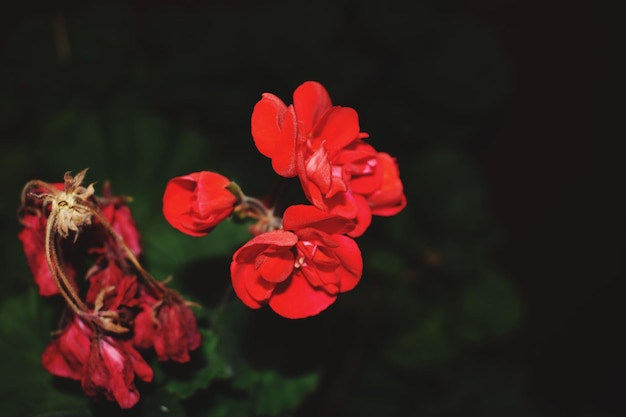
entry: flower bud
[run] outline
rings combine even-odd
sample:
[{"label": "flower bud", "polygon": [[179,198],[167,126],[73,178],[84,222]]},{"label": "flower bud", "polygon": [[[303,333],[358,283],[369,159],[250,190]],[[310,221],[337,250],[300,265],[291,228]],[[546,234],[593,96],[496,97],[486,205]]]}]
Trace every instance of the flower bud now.
[{"label": "flower bud", "polygon": [[238,198],[227,188],[231,181],[227,178],[217,173],[206,171],[202,171],[172,178],[166,186],[163,198],[163,214],[171,226],[182,232],[191,236],[203,236],[207,234],[216,226],[232,214]]}]

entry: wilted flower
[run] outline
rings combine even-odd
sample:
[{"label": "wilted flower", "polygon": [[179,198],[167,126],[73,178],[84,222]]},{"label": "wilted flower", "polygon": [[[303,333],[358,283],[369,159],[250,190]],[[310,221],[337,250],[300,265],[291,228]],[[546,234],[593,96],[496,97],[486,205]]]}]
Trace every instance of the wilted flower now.
[{"label": "wilted flower", "polygon": [[153,371],[142,357],[128,341],[121,341],[95,331],[78,317],[74,317],[72,321],[46,348],[42,356],[42,364],[47,371],[54,375],[79,380],[86,394],[90,396],[104,395],[108,400],[114,400],[123,408],[129,408],[136,404],[139,399],[139,394],[134,383],[135,375],[147,382],[151,381],[153,377]]}]

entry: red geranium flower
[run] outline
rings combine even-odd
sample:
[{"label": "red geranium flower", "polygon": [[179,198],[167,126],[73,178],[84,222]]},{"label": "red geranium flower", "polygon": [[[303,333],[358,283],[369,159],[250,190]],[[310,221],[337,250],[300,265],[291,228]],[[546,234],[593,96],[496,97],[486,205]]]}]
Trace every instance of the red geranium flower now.
[{"label": "red geranium flower", "polygon": [[321,84],[310,81],[303,84],[296,89],[293,96],[294,104],[288,107],[277,97],[269,93],[262,94],[262,98],[255,106],[251,120],[251,131],[256,146],[262,154],[272,159],[273,167],[278,174],[287,177],[299,176],[308,199],[316,206],[322,209],[328,209],[343,205],[336,213],[345,217],[356,218],[358,209],[353,200],[343,194],[350,188],[345,182],[341,171],[333,162],[343,148],[360,138],[368,137],[360,131],[357,114],[354,109],[332,105],[329,95]]},{"label": "red geranium flower", "polygon": [[166,288],[160,300],[141,290],[142,306],[143,310],[136,315],[134,340],[135,345],[141,348],[147,348],[154,347],[159,361],[171,360],[182,363],[190,361],[189,352],[198,348],[201,343],[201,336],[197,328],[197,321],[192,311],[179,294]]},{"label": "red geranium flower", "polygon": [[92,396],[103,394],[107,399],[117,401],[121,408],[129,408],[135,405],[139,399],[139,393],[134,384],[135,375],[147,382],[151,381],[153,377],[153,371],[141,356],[128,341],[120,341],[104,335],[96,333],[79,318],[75,316],[72,322],[48,345],[42,356],[42,364],[47,371],[54,375],[79,380],[86,394]]},{"label": "red geranium flower", "polygon": [[316,315],[332,304],[339,293],[348,291],[354,288],[360,279],[362,271],[362,256],[357,244],[350,238],[343,235],[354,228],[354,223],[348,219],[333,215],[312,206],[296,205],[286,209],[283,219],[283,230],[276,230],[256,236],[239,249],[233,256],[231,267],[231,276],[235,292],[246,305],[252,308],[259,308],[267,303],[278,315],[294,319]]},{"label": "red geranium flower", "polygon": [[[380,202],[380,196],[371,201],[367,198],[383,186],[387,161],[370,145],[362,141],[369,136],[360,130],[357,112],[351,108],[332,105],[331,99],[323,86],[317,82],[309,81],[299,86],[293,93],[293,105],[288,107],[274,95],[265,93],[255,107],[252,116],[252,133],[256,146],[262,154],[271,158],[275,171],[284,177],[298,176],[306,196],[311,203],[321,209],[340,216],[355,220],[356,227],[348,234],[353,237],[360,236],[370,224],[372,215],[384,212],[379,206],[374,212],[371,207],[372,201]],[[402,187],[396,166],[395,170],[394,191],[400,190],[401,196],[395,196],[396,200],[403,200]],[[383,190],[386,199],[391,195]],[[293,129],[294,116],[297,128]],[[395,201],[394,206],[403,205]],[[390,178],[385,186],[389,188]]]},{"label": "red geranium flower", "polygon": [[227,178],[214,172],[202,171],[171,179],[166,186],[163,198],[163,213],[167,221],[175,228],[182,232],[192,236],[203,236],[207,234],[222,221],[231,215],[237,200],[234,194],[226,188],[232,182]]}]

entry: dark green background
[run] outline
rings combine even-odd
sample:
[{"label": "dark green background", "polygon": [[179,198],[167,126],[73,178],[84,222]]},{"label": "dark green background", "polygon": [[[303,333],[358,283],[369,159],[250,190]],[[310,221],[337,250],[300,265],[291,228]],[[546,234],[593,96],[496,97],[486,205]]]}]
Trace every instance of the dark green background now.
[{"label": "dark green background", "polygon": [[[409,203],[406,211],[393,218],[378,218],[359,242],[366,258],[362,284],[317,318],[289,323],[268,311],[248,312],[233,300],[223,312],[231,314],[221,325],[220,346],[238,346],[214,363],[243,360],[253,368],[234,384],[255,397],[235,396],[221,382],[209,383],[187,402],[164,396],[178,415],[245,415],[250,409],[261,415],[336,416],[352,415],[487,416],[612,416],[624,411],[622,319],[624,205],[621,155],[613,145],[624,137],[616,130],[622,114],[614,104],[618,16],[599,2],[585,8],[559,2],[475,1],[366,2],[321,0],[314,3],[238,1],[168,3],[164,2],[20,2],[0,13],[0,176],[3,279],[0,341],[2,378],[0,397],[7,410],[25,415],[76,409],[75,387],[47,378],[37,361],[54,321],[49,304],[31,295],[34,287],[18,241],[15,212],[21,187],[30,178],[59,181],[66,170],[89,169],[86,181],[112,180],[114,192],[135,197],[131,206],[143,235],[147,265],[158,278],[173,274],[180,291],[206,305],[211,319],[228,284],[228,257],[247,237],[244,229],[229,225],[200,240],[181,236],[162,220],[159,200],[168,178],[201,169],[217,171],[236,180],[248,194],[261,196],[277,184],[269,162],[255,150],[249,131],[250,113],[262,92],[272,92],[289,103],[292,90],[304,80],[322,81],[336,104],[355,107],[374,147],[397,156]],[[307,378],[282,384],[271,370],[297,375],[321,368],[319,387],[300,404]],[[70,55],[62,59],[55,43],[55,22],[61,22],[68,34]],[[201,379],[228,378],[217,365],[174,391],[180,393]],[[156,415],[150,401],[161,394],[147,390],[144,415]],[[297,183],[291,182],[285,196],[300,198]]]}]

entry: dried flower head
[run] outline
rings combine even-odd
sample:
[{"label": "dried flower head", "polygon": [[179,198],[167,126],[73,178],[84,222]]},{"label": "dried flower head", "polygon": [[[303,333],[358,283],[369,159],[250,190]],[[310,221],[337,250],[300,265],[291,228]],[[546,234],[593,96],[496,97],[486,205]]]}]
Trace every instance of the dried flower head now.
[{"label": "dried flower head", "polygon": [[57,234],[64,238],[69,236],[70,231],[75,233],[74,242],[78,237],[79,229],[81,226],[90,225],[93,212],[93,210],[89,205],[88,200],[94,193],[93,183],[86,187],[81,185],[87,170],[88,169],[84,169],[73,178],[69,172],[65,173],[64,178],[65,190],[36,195],[36,197],[44,200],[44,206],[51,204],[51,213],[55,213],[53,226]]}]

